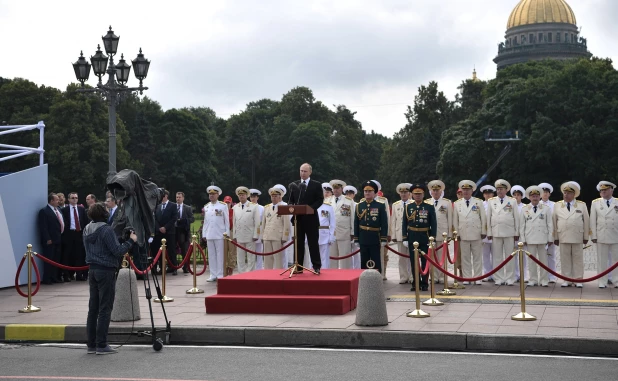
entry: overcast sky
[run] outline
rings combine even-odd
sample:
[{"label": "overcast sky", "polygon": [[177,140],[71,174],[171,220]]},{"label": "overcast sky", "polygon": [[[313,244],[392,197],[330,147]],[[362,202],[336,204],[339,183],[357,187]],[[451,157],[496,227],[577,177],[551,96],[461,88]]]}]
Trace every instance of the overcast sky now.
[{"label": "overcast sky", "polygon": [[[248,102],[264,98],[278,99],[295,86],[306,86],[312,89],[316,98],[327,105],[344,104],[355,111],[365,130],[373,130],[391,136],[404,126],[406,105],[411,104],[420,85],[436,80],[449,98],[453,98],[462,79],[470,78],[474,65],[481,79],[495,78],[495,65],[492,61],[503,38],[508,17],[518,0],[412,0],[403,1],[323,0],[145,1],[126,0],[117,2],[79,1],[34,1],[0,0],[0,30],[2,54],[0,77],[24,77],[37,83],[64,89],[75,79],[71,65],[78,57],[81,49],[88,58],[93,54],[110,24],[120,37],[119,52],[133,60],[140,47],[152,63],[145,85],[149,87],[148,96],[158,101],[164,109],[189,106],[209,106],[224,118],[243,109]],[[618,0],[569,0],[592,54],[618,61]],[[137,80],[132,75],[129,85],[137,85]],[[90,85],[95,84],[95,76],[91,74]]]}]

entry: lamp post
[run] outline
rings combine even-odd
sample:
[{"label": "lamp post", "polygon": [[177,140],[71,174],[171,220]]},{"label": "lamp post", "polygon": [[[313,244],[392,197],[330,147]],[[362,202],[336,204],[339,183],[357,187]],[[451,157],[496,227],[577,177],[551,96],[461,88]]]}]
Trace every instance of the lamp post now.
[{"label": "lamp post", "polygon": [[[131,67],[125,60],[122,54],[118,64],[114,64],[114,57],[117,52],[119,37],[115,35],[110,25],[107,35],[102,36],[104,48],[107,55],[103,54],[98,44],[96,54],[90,58],[90,64],[82,54],[73,65],[77,80],[82,84],[78,92],[98,92],[106,98],[108,103],[109,123],[109,166],[108,177],[116,173],[116,106],[131,93],[137,92],[141,94],[149,88],[143,86],[143,81],[146,77],[149,69],[150,61],[143,57],[141,47],[136,58],[131,61],[135,76],[139,81],[139,87],[131,87],[125,86],[129,78]],[[85,88],[85,83],[89,77],[91,66],[95,75],[99,78],[96,88],[90,89]],[[107,83],[102,83],[102,77],[107,73],[108,75]]]}]

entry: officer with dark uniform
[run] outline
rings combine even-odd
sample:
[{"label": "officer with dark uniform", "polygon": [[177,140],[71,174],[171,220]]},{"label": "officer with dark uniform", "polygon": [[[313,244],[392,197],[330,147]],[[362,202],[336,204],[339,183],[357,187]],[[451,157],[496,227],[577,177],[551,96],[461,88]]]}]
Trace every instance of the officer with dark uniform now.
[{"label": "officer with dark uniform", "polygon": [[[412,279],[414,279],[414,248],[413,243],[418,241],[422,268],[426,266],[426,258],[420,254],[420,250],[428,254],[429,237],[435,237],[437,232],[437,219],[434,206],[424,202],[424,196],[426,188],[424,184],[413,184],[411,188],[412,196],[414,202],[407,203],[404,211],[402,232],[404,243],[409,249],[412,271]],[[427,291],[428,287],[428,275],[420,275],[419,283],[422,291]],[[413,280],[411,290],[415,292],[415,284]]]},{"label": "officer with dark uniform", "polygon": [[374,268],[381,273],[382,267],[380,256],[381,247],[384,247],[390,239],[388,236],[388,217],[384,203],[376,200],[375,198],[378,191],[378,185],[373,181],[369,180],[363,184],[364,199],[357,204],[355,212],[354,227],[354,242],[359,244],[360,248],[361,266],[362,269],[368,269],[367,262],[371,259],[375,264]]}]

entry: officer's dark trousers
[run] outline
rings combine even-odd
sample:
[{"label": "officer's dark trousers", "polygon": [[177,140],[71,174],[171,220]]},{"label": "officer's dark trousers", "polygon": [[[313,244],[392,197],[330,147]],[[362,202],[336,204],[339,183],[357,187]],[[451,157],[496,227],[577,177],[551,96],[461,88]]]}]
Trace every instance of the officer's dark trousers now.
[{"label": "officer's dark trousers", "polygon": [[319,220],[317,214],[309,215],[297,216],[297,221],[298,223],[296,232],[297,234],[297,242],[300,242],[297,246],[298,252],[298,263],[302,265],[305,255],[305,245],[303,243],[306,237],[312,264],[314,270],[321,269],[321,261],[319,249]]},{"label": "officer's dark trousers", "polygon": [[[419,274],[421,274],[419,278],[419,283],[421,287],[428,286],[428,281],[429,275],[422,275],[421,272],[425,268],[427,260],[421,253],[421,251],[428,253],[428,243],[420,243],[419,248],[419,253],[418,255],[420,259],[421,263],[421,268],[419,268]],[[409,251],[411,263],[412,271],[412,284],[415,285],[414,277],[415,275],[414,247],[413,242],[409,241]]]},{"label": "officer's dark trousers", "polygon": [[381,257],[380,254],[381,246],[378,242],[377,244],[360,244],[361,269],[367,269],[367,262],[372,259],[375,263],[374,269],[381,273],[382,269]]}]

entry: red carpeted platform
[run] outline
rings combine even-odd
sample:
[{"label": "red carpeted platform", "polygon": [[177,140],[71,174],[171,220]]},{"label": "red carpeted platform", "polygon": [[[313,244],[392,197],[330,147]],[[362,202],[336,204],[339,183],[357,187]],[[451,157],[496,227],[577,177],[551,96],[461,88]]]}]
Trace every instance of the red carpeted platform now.
[{"label": "red carpeted platform", "polygon": [[217,294],[205,297],[206,312],[211,314],[222,313],[252,313],[275,314],[314,314],[335,315],[344,314],[356,308],[356,301],[360,276],[363,270],[348,270],[324,269],[319,276],[307,272],[289,277],[289,273],[280,276],[282,270],[259,270],[247,273],[230,276],[218,280]]}]

